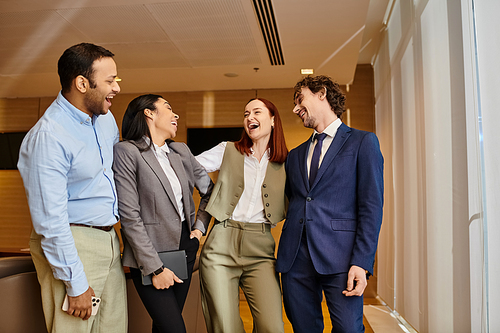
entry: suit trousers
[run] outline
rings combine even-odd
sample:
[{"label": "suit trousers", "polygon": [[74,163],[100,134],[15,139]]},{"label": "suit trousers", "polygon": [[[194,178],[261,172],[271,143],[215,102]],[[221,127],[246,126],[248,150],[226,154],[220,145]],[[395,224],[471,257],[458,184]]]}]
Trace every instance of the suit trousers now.
[{"label": "suit trousers", "polygon": [[292,325],[294,333],[323,333],[324,327],[321,301],[324,293],[327,303],[332,323],[332,332],[338,333],[342,332],[359,333],[364,332],[363,317],[363,296],[346,296],[341,293],[347,288],[347,272],[336,274],[324,275],[316,272],[310,256],[305,235],[303,235],[297,256],[290,271],[281,274],[285,312]]},{"label": "suit trousers", "polygon": [[182,229],[181,238],[179,246],[179,250],[185,250],[187,258],[188,278],[181,283],[176,283],[168,289],[157,289],[152,285],[143,286],[141,271],[135,268],[130,268],[132,278],[137,291],[144,305],[153,321],[152,333],[185,333],[186,330],[182,314],[183,307],[188,293],[197,252],[199,247],[199,242],[197,238],[190,239],[190,232],[186,221],[184,220]]},{"label": "suit trousers", "polygon": [[239,286],[243,290],[253,317],[253,332],[264,333],[277,333],[284,332],[284,324],[282,318],[282,301],[278,275],[275,270],[275,243],[271,233],[269,224],[237,222],[229,219],[219,223],[217,220],[205,243],[200,258],[200,274],[202,305],[208,332],[213,333],[236,333],[245,332],[239,312]]},{"label": "suit trousers", "polygon": [[69,315],[61,309],[66,292],[65,284],[60,280],[54,278],[51,267],[46,259],[41,246],[41,237],[33,231],[30,240],[30,250],[41,288],[42,300],[42,305],[48,332],[75,333],[85,332],[120,333],[126,332],[128,328],[126,287],[125,277],[121,261],[119,240],[114,228],[109,232],[85,227],[72,226],[71,229],[79,257],[83,264],[88,283],[95,293],[96,297],[101,298],[101,304],[96,315],[85,321],[79,318]]}]

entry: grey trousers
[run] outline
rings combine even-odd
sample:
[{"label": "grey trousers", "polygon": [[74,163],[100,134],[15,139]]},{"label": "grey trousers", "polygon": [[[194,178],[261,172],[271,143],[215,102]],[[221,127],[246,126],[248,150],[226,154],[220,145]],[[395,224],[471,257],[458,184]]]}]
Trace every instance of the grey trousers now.
[{"label": "grey trousers", "polygon": [[101,298],[101,304],[96,315],[85,321],[79,318],[69,315],[61,309],[66,292],[66,288],[63,282],[54,278],[51,268],[43,253],[41,246],[41,237],[33,231],[31,235],[30,244],[31,253],[41,288],[43,310],[48,332],[78,333],[97,332],[111,332],[122,333],[127,331],[128,325],[126,288],[124,271],[121,263],[119,239],[114,229],[108,232],[84,227],[71,227],[71,229],[80,260],[82,261],[87,279],[96,296]]},{"label": "grey trousers", "polygon": [[214,225],[203,248],[200,258],[200,271],[202,306],[208,333],[236,333],[245,332],[239,312],[239,286],[243,290],[252,314],[254,327],[253,332],[264,333],[277,333],[284,332],[284,325],[282,317],[282,300],[278,275],[275,270],[275,243],[271,233],[269,224],[255,223],[246,223],[230,220],[226,220]]}]

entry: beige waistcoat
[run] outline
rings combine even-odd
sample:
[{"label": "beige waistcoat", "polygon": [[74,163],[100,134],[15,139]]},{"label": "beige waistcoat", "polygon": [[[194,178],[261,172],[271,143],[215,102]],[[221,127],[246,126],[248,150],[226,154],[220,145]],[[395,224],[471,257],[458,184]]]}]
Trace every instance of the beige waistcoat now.
[{"label": "beige waistcoat", "polygon": [[[230,218],[244,190],[244,155],[237,150],[233,142],[228,142],[224,154],[217,181],[206,209],[213,217],[219,221],[223,221]],[[262,196],[266,218],[274,225],[281,221],[285,218],[286,206],[286,197],[284,191],[286,176],[284,165],[269,161],[266,172],[266,175],[261,188]]]}]

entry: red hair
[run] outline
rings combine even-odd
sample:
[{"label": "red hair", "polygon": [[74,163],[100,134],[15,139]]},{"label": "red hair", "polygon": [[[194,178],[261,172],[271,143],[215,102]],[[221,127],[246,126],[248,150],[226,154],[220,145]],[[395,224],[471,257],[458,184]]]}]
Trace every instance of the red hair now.
[{"label": "red hair", "polygon": [[[258,100],[262,102],[270,112],[271,116],[274,116],[274,124],[268,144],[268,148],[270,149],[270,156],[269,161],[279,163],[284,163],[288,154],[288,150],[286,146],[284,134],[281,121],[278,110],[272,102],[263,98],[255,98],[250,100],[247,104],[254,100]],[[241,139],[235,143],[236,149],[242,154],[250,155],[252,153],[250,149],[253,145],[253,143],[246,131],[243,131]]]}]

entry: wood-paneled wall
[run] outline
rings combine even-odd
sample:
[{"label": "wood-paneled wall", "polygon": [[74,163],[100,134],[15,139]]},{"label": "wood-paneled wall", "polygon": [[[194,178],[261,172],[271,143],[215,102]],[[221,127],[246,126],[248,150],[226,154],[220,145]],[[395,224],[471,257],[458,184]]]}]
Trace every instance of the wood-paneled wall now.
[{"label": "wood-paneled wall", "polygon": [[[171,103],[173,109],[180,117],[179,126],[176,141],[187,141],[187,128],[242,126],[244,107],[248,100],[257,96],[268,99],[276,105],[281,116],[288,148],[292,149],[307,139],[311,134],[313,130],[304,128],[300,119],[292,112],[293,106],[293,88],[286,89],[240,90],[205,92],[165,92],[160,94]],[[27,248],[31,226],[29,211],[21,178],[17,170],[0,170],[0,248]],[[357,69],[356,76],[347,94],[347,106],[350,110],[350,125],[363,130],[374,131],[373,72],[370,65],[360,65]],[[0,99],[0,132],[28,131],[43,114],[45,110],[54,100],[55,97],[8,99]],[[122,92],[113,99],[113,104],[111,108],[120,129],[123,115],[129,102],[140,94],[126,94]],[[273,234],[279,234],[279,230],[274,230]]]}]

